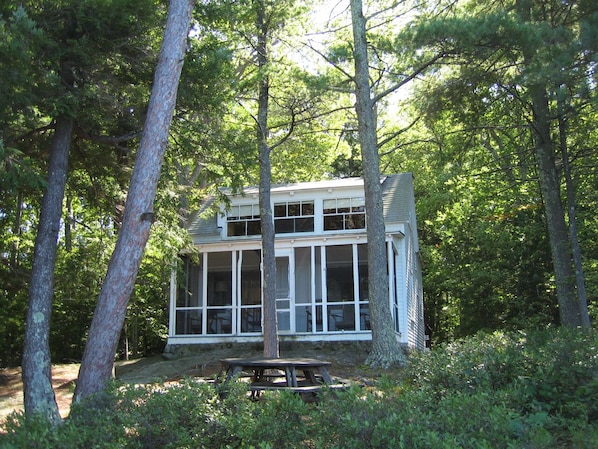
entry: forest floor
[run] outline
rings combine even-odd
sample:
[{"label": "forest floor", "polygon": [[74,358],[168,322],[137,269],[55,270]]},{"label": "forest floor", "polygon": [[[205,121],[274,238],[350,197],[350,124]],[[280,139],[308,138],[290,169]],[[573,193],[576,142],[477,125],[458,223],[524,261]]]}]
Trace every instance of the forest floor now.
[{"label": "forest floor", "polygon": [[[226,348],[215,348],[172,360],[166,360],[162,356],[158,356],[115,362],[115,373],[117,380],[125,383],[138,384],[147,384],[175,381],[184,377],[195,377],[214,379],[220,370],[220,359],[228,357],[257,357],[262,355],[262,350],[246,348],[228,347]],[[383,370],[374,370],[365,365],[367,350],[362,347],[351,345],[339,345],[316,349],[299,349],[281,350],[281,357],[308,357],[331,361],[330,374],[336,379],[363,384],[369,384],[382,375],[393,376],[398,375],[399,369]],[[0,373],[0,425],[11,412],[23,410],[23,390],[20,368],[1,368]],[[57,364],[52,367],[53,384],[59,409],[63,417],[68,416],[73,393],[79,369],[79,364]]]}]

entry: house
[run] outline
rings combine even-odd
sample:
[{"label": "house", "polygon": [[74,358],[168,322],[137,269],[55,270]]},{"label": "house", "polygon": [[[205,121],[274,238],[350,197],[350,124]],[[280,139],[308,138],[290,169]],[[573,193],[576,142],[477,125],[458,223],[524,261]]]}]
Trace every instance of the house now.
[{"label": "house", "polygon": [[[366,215],[363,180],[358,177],[336,180],[271,186],[271,196],[276,235],[276,299],[279,340],[310,342],[351,341],[371,341],[368,296],[368,281]],[[176,351],[178,345],[196,345],[228,342],[247,343],[262,341],[261,276],[261,252],[260,219],[257,188],[246,188],[239,194],[224,191],[230,200],[229,206],[208,217],[199,212],[191,218],[188,229],[199,255],[181,257],[181,264],[172,277],[168,344],[166,352]],[[388,297],[398,343],[413,349],[425,348],[422,278],[419,256],[412,173],[381,176],[390,287]]]}]

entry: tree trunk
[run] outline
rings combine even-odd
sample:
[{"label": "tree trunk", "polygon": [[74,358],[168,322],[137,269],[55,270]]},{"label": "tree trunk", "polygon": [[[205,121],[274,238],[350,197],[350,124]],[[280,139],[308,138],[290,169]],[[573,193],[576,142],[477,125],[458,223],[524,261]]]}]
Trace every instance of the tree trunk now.
[{"label": "tree trunk", "polygon": [[535,85],[530,88],[534,112],[534,129],[536,140],[535,154],[539,172],[539,181],[544,203],[545,214],[555,277],[556,290],[559,307],[561,325],[575,327],[581,325],[579,309],[575,287],[575,277],[572,267],[572,257],[567,226],[565,219],[565,213],[562,202],[558,172],[555,161],[554,145],[550,135],[550,121],[547,95],[544,87]]},{"label": "tree trunk", "polygon": [[48,172],[48,183],[42,201],[38,230],[35,243],[33,265],[29,290],[29,306],[27,314],[22,366],[25,411],[27,415],[40,414],[57,424],[61,420],[51,381],[51,362],[49,342],[50,321],[52,306],[57,242],[67,175],[69,154],[74,124],[74,119],[61,115],[57,120],[54,134],[51,144]]},{"label": "tree trunk", "polygon": [[265,10],[264,1],[258,2],[256,26],[258,34],[257,54],[258,64],[261,75],[259,83],[257,125],[257,134],[260,170],[259,193],[261,228],[262,250],[263,313],[264,357],[279,357],[279,349],[276,306],[276,284],[275,231],[272,213],[270,189],[271,179],[271,165],[270,156],[271,150],[268,144],[269,129],[268,124],[269,92],[269,79],[266,73],[266,67],[268,63],[268,25],[265,20]]},{"label": "tree trunk", "polygon": [[572,253],[573,262],[575,274],[581,326],[585,328],[591,328],[591,323],[589,315],[586,289],[581,250],[578,239],[576,205],[574,184],[571,175],[571,170],[569,162],[569,155],[567,143],[567,129],[564,109],[560,95],[557,96],[558,110],[558,118],[561,156],[563,161],[563,167],[565,179],[568,218],[569,226],[569,237]]},{"label": "tree trunk", "polygon": [[366,219],[368,246],[369,300],[372,334],[372,348],[367,360],[369,366],[384,367],[406,364],[406,358],[396,339],[389,301],[389,284],[387,272],[387,258],[379,166],[379,158],[377,146],[377,133],[369,80],[369,76],[365,19],[363,15],[361,0],[351,0],[351,8],[354,44],[356,103],[356,109],[362,158],[366,209]]},{"label": "tree trunk", "polygon": [[17,194],[14,225],[13,228],[15,233],[16,239],[14,239],[12,247],[12,253],[10,263],[11,270],[15,271],[19,268],[20,262],[19,254],[20,248],[20,244],[22,233],[22,213],[23,209],[22,205],[23,201],[23,194],[20,189]]},{"label": "tree trunk", "polygon": [[[572,267],[572,256],[564,210],[561,197],[561,189],[555,159],[554,143],[551,136],[550,121],[550,113],[546,85],[536,81],[529,88],[533,111],[533,130],[535,141],[535,156],[538,169],[540,189],[544,202],[544,208],[555,279],[555,284],[561,325],[574,327],[581,325],[579,306],[576,295],[574,273]],[[532,22],[532,3],[528,1],[521,1],[516,4],[518,11],[526,22]],[[523,49],[524,62],[527,66],[531,65],[536,47]]]},{"label": "tree trunk", "polygon": [[153,206],[163,158],[167,143],[169,127],[172,119],[183,61],[194,0],[171,0],[160,54],[157,66],[145,124],[130,184],[121,230],[96,307],[83,357],[73,401],[78,401],[105,388],[112,376],[114,359],[128,304],[154,217]]}]

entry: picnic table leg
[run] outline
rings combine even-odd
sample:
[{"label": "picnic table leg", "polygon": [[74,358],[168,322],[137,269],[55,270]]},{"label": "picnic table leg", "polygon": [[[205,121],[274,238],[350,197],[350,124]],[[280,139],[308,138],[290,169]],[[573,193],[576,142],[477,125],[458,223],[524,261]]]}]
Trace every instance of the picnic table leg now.
[{"label": "picnic table leg", "polygon": [[319,383],[316,377],[313,369],[305,369],[303,370],[304,376],[305,378],[309,380],[309,381],[312,385],[316,385]]},{"label": "picnic table leg", "polygon": [[[220,384],[219,392],[219,396],[222,398],[226,397],[228,393],[227,392],[228,388],[227,385],[235,376],[241,372],[242,368],[243,367],[237,366],[226,365],[226,370],[224,364],[221,370],[218,375],[216,379],[216,384]],[[225,379],[222,382],[222,377]]]},{"label": "picnic table leg", "polygon": [[261,391],[259,390],[252,390],[250,393],[250,399],[254,401],[255,401],[259,400],[261,395]]},{"label": "picnic table leg", "polygon": [[235,375],[239,373],[241,369],[240,367],[232,366],[229,365],[225,366],[223,365],[217,376],[216,381],[216,383],[227,382],[231,380]]},{"label": "picnic table leg", "polygon": [[296,375],[296,370],[295,366],[291,366],[289,367],[285,367],[285,374],[287,386],[292,387],[297,387],[298,385]]},{"label": "picnic table leg", "polygon": [[320,367],[319,370],[319,372],[323,379],[326,384],[333,384],[332,379],[330,375],[325,367]]},{"label": "picnic table leg", "polygon": [[229,368],[226,380],[230,380],[242,371],[242,367],[240,366],[234,366],[231,368]]}]

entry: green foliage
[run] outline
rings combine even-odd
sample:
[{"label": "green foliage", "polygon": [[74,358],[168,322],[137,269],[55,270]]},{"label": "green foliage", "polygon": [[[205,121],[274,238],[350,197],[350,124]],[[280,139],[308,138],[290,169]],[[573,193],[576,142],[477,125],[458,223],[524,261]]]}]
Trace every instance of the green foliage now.
[{"label": "green foliage", "polygon": [[305,448],[305,440],[310,437],[310,425],[304,418],[310,414],[310,406],[302,401],[301,397],[295,394],[287,392],[281,392],[281,394],[265,394],[265,406],[256,407],[253,414],[251,425],[240,426],[238,436],[244,447],[260,447],[265,441],[271,448]]},{"label": "green foliage", "polygon": [[[438,2],[439,9],[430,9],[396,36],[397,47],[426,54],[442,54],[448,64],[434,69],[416,89],[420,92],[412,103],[422,112],[429,139],[426,143],[437,147],[432,157],[422,156],[425,180],[439,187],[426,188],[417,215],[424,228],[422,247],[427,269],[424,282],[427,316],[437,341],[472,334],[479,330],[513,329],[545,326],[556,320],[554,283],[542,207],[550,195],[538,193],[537,178],[543,171],[538,169],[533,152],[537,140],[529,125],[532,115],[530,93],[537,84],[546,88],[550,120],[550,138],[559,157],[565,143],[569,151],[577,211],[582,211],[595,202],[594,191],[586,183],[595,176],[584,167],[594,164],[592,155],[582,149],[595,140],[584,125],[588,118],[588,106],[595,101],[596,91],[588,74],[596,57],[594,48],[587,40],[587,26],[596,19],[596,4],[573,5],[536,0],[525,2]],[[596,253],[592,236],[596,221],[582,212],[576,213],[581,245],[587,272],[591,273]],[[588,273],[585,280],[591,309],[595,297],[595,277]],[[560,125],[557,119],[563,113]]]},{"label": "green foliage", "polygon": [[268,392],[258,401],[249,401],[246,382],[232,382],[225,391],[212,384],[189,379],[176,383],[150,385],[143,387],[114,385],[110,390],[73,406],[70,416],[61,426],[53,427],[39,419],[13,415],[5,424],[6,435],[0,436],[1,448],[199,448],[352,448],[448,448],[487,448],[590,449],[598,446],[598,337],[597,333],[568,329],[550,329],[542,331],[481,334],[411,356],[411,363],[397,381],[384,376],[373,386],[322,392],[317,403],[304,403],[299,396],[289,393]]},{"label": "green foliage", "polygon": [[[384,172],[414,171],[416,178],[418,218],[424,270],[425,315],[435,343],[487,330],[541,327],[554,322],[557,315],[551,263],[531,147],[527,85],[541,78],[549,84],[549,102],[556,118],[555,99],[564,100],[568,141],[577,196],[577,209],[591,315],[598,318],[595,292],[598,285],[598,234],[595,157],[596,127],[596,3],[591,1],[553,3],[534,0],[529,3],[532,21],[522,20],[514,11],[515,2],[440,2],[403,17],[395,2],[372,4],[369,13],[372,80],[376,92],[384,92],[438,54],[450,57],[421,74],[421,94],[401,103],[391,97],[377,103],[381,162]],[[60,236],[51,345],[55,361],[79,357],[92,311],[119,225],[138,133],[142,126],[167,3],[154,0],[89,0],[74,2],[57,1],[4,2],[0,7],[0,185],[0,252],[3,260],[0,266],[0,367],[19,363],[33,243],[53,113],[64,110],[77,116],[67,191],[74,205],[70,223],[74,229],[72,249]],[[223,185],[236,187],[257,182],[253,101],[258,74],[254,67],[254,3],[225,1],[198,3],[183,72],[176,113],[156,204],[158,218],[126,319],[130,354],[159,353],[164,341],[167,321],[168,265],[171,255],[189,242],[178,227],[208,193]],[[303,39],[293,26],[304,20],[309,34],[317,32],[312,16],[304,15],[306,2],[266,2],[273,25],[273,63],[270,67],[272,142],[288,131],[291,113],[296,119],[294,134],[272,152],[274,182],[297,181],[360,173],[360,158],[354,150],[356,138],[350,91],[351,55],[348,33],[337,7],[326,23],[337,32],[322,34],[322,47],[310,42],[335,67],[330,71],[315,63],[307,73],[295,59],[305,51],[293,44]],[[399,24],[413,20],[399,33]],[[522,65],[524,49],[530,62]]]},{"label": "green foliage", "polygon": [[573,329],[560,328],[541,331],[483,334],[445,345],[432,352],[414,355],[408,373],[413,379],[415,389],[435,401],[442,401],[453,396],[475,396],[484,395],[492,399],[493,403],[506,406],[511,417],[509,427],[516,436],[529,438],[529,432],[533,431],[534,438],[545,439],[544,444],[535,444],[531,447],[557,447],[565,441],[571,447],[577,447],[580,432],[587,432],[587,444],[580,447],[592,447],[598,435],[594,429],[598,416],[596,401],[598,397],[598,351],[598,334]]},{"label": "green foliage", "polygon": [[[0,5],[0,68],[5,77],[0,86],[0,182],[3,188],[0,194],[0,252],[2,259],[0,270],[1,337],[0,366],[19,365],[23,338],[28,282],[49,145],[55,112],[66,112],[75,116],[76,128],[71,147],[64,219],[59,235],[50,344],[54,361],[79,360],[84,347],[87,331],[119,227],[130,170],[133,162],[137,133],[141,130],[162,31],[165,5],[154,0],[140,1],[87,0],[75,3],[59,1],[22,2],[18,6]],[[163,264],[183,245],[179,231],[165,232],[158,228],[159,238],[150,247],[137,292],[144,295],[132,312],[141,311],[130,321],[143,323],[132,332],[130,343],[136,355],[160,352],[164,346],[167,302],[164,285],[169,280],[168,264]],[[161,223],[170,226],[178,205],[170,199],[161,203]]]},{"label": "green foliage", "polygon": [[[60,448],[70,449],[91,447],[96,448],[175,448],[190,447],[199,448],[222,447],[239,447],[234,426],[242,424],[236,417],[247,418],[251,413],[252,403],[245,400],[246,388],[235,388],[229,391],[226,399],[222,400],[213,385],[186,379],[177,385],[157,385],[142,387],[114,385],[111,389],[73,406],[69,417],[60,427],[52,428],[35,418],[30,419],[20,415],[11,416],[5,426],[8,434],[0,443],[1,448],[29,447],[34,448]],[[228,421],[233,421],[232,428]]]}]

